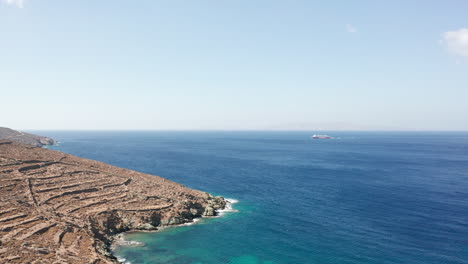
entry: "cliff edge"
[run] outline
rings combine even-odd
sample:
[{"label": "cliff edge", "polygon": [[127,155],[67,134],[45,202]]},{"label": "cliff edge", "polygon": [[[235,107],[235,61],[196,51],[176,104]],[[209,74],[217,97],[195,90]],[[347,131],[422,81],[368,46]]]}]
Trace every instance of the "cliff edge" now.
[{"label": "cliff edge", "polygon": [[223,209],[227,202],[221,197],[214,197],[207,193],[191,189],[163,178],[113,166],[99,162],[80,158],[60,152],[22,144],[9,140],[0,140],[0,263],[117,263],[116,259],[108,252],[114,234],[131,230],[154,230],[161,226],[174,225],[192,221],[196,217],[216,215],[216,209]]}]

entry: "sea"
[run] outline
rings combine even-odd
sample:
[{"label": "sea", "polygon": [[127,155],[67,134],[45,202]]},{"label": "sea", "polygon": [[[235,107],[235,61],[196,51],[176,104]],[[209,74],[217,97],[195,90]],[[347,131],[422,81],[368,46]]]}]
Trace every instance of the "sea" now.
[{"label": "sea", "polygon": [[327,131],[333,139],[311,139],[312,131],[95,131],[33,131],[59,140],[61,144],[49,148],[142,172],[161,176],[189,187],[233,199],[233,209],[215,218],[204,218],[191,225],[167,228],[158,232],[134,233],[125,234],[127,240],[141,242],[139,246],[119,246],[113,252],[123,263],[194,264],[443,264],[468,264],[468,132],[357,132]]}]

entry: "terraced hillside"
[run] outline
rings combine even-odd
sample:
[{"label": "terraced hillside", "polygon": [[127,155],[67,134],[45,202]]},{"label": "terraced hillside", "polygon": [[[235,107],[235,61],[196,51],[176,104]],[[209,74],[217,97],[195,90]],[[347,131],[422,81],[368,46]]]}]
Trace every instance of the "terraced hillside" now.
[{"label": "terraced hillside", "polygon": [[160,177],[120,168],[99,162],[80,158],[59,152],[22,144],[7,140],[0,140],[0,263],[117,263],[109,253],[108,248],[114,234],[133,229],[155,229],[159,226],[178,224],[191,221],[195,217],[215,214],[216,210],[225,207],[225,200],[221,197],[214,197],[207,193],[190,189]]}]

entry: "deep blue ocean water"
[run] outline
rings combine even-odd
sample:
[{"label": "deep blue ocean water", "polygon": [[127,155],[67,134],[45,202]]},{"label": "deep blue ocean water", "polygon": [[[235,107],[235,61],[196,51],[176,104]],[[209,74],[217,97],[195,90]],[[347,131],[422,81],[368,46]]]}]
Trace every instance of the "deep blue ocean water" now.
[{"label": "deep blue ocean water", "polygon": [[353,264],[468,264],[468,133],[443,132],[329,132],[336,139],[324,140],[312,140],[308,132],[99,132],[41,131],[35,132],[61,140],[61,144],[52,148],[68,153],[151,174],[159,175],[191,187],[238,200],[234,206],[239,212],[226,214],[221,218],[204,219],[194,225],[167,229],[156,233],[131,233],[128,239],[144,242],[144,247],[120,247],[115,253],[132,263],[198,264],[291,264],[295,263],[332,264],[348,263]]}]

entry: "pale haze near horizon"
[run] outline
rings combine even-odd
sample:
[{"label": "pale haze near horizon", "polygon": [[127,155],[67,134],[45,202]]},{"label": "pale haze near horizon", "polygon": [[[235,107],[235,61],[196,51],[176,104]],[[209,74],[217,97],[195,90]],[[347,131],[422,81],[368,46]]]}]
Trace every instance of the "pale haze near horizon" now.
[{"label": "pale haze near horizon", "polygon": [[0,0],[0,125],[17,129],[104,129],[299,130],[468,130],[468,21],[466,17],[468,2],[454,1],[392,1],[137,1],[100,1]]}]

